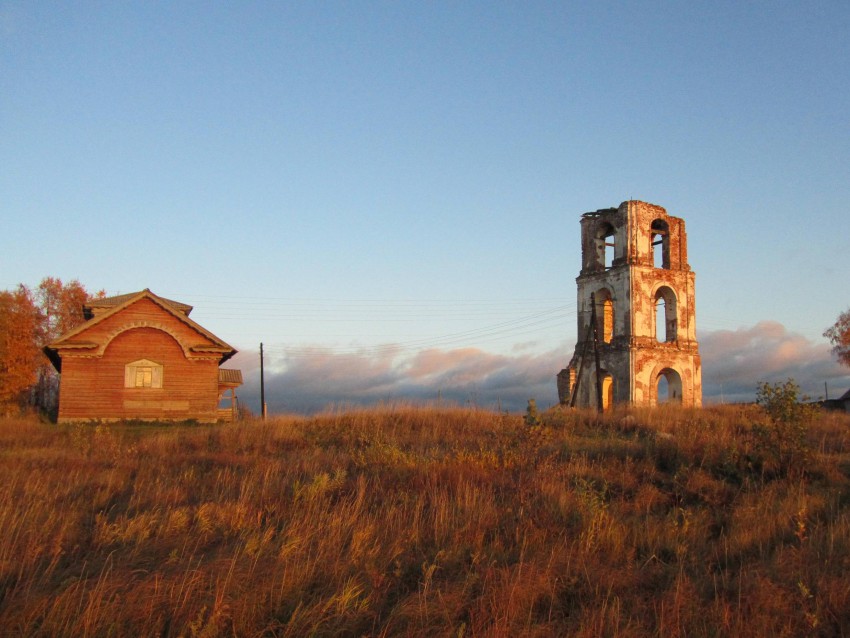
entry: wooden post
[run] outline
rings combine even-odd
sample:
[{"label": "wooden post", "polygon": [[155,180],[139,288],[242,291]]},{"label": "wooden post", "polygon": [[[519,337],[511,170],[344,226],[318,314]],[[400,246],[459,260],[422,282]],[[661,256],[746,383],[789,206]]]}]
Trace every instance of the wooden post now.
[{"label": "wooden post", "polygon": [[260,346],[260,383],[261,415],[263,420],[267,419],[266,418],[266,407],[264,385],[264,363],[263,348],[263,344],[261,341]]},{"label": "wooden post", "polygon": [[570,404],[570,408],[574,408],[577,400],[578,393],[581,383],[581,378],[585,360],[587,355],[587,345],[591,340],[593,329],[592,324],[588,329],[583,345],[582,353],[579,362],[576,375],[576,381],[574,386],[571,390]]},{"label": "wooden post", "polygon": [[593,330],[593,341],[595,364],[597,404],[598,412],[603,412],[603,402],[601,368],[599,350],[599,342],[598,325],[596,311],[595,293],[591,293],[591,319]]}]

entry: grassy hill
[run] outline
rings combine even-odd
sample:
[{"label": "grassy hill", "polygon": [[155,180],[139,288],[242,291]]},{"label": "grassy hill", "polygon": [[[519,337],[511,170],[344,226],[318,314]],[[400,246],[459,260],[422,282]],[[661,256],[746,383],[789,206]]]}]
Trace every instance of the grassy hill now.
[{"label": "grassy hill", "polygon": [[534,426],[519,417],[475,410],[393,407],[221,426],[53,426],[26,420],[0,420],[0,634],[33,636],[328,636],[332,635],[583,636],[850,635],[850,416],[818,414],[798,442],[784,444],[763,412],[754,407],[614,412],[599,418],[591,412],[552,411]]}]

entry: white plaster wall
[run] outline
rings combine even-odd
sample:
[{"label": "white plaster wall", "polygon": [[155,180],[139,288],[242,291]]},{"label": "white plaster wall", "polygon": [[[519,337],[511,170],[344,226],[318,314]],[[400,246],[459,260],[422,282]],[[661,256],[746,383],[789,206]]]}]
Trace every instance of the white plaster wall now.
[{"label": "white plaster wall", "polygon": [[[676,370],[682,379],[683,403],[687,405],[701,405],[701,369],[696,338],[695,305],[695,277],[688,264],[684,223],[681,219],[669,216],[662,207],[630,200],[616,209],[604,209],[582,217],[582,270],[577,280],[577,345],[570,367],[577,371],[580,366],[591,320],[591,294],[605,287],[611,292],[614,304],[614,336],[610,344],[603,344],[600,349],[601,367],[614,377],[614,402],[628,402],[639,405],[655,404],[654,386],[658,372],[666,366]],[[662,286],[668,286],[676,295],[676,341],[669,343],[658,343],[655,333],[656,318],[655,293]],[[577,406],[596,406],[596,376],[593,352],[590,346],[580,375]],[[669,268],[654,269],[651,224],[656,219],[665,220],[669,230]],[[614,266],[606,271],[601,263],[597,235],[602,224],[614,226]],[[598,321],[602,320],[601,308],[597,306]]]}]

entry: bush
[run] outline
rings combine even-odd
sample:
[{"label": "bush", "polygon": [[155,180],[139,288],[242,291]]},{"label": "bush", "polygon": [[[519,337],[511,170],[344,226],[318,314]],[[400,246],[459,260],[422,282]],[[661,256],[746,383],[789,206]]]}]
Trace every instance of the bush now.
[{"label": "bush", "polygon": [[525,416],[524,421],[526,425],[533,426],[539,425],[542,423],[535,399],[529,399]]},{"label": "bush", "polygon": [[783,383],[775,383],[761,382],[757,387],[756,402],[762,409],[768,420],[767,424],[757,424],[754,429],[757,447],[766,454],[780,475],[805,471],[805,465],[810,456],[810,449],[807,439],[808,427],[818,408],[813,404],[807,404],[808,397],[801,395],[799,386],[790,378]]}]

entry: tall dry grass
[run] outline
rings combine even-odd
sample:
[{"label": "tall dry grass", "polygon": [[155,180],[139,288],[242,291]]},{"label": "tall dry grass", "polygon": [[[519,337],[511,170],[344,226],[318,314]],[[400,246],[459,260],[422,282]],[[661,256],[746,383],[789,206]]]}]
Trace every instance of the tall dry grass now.
[{"label": "tall dry grass", "polygon": [[388,406],[380,409],[329,413],[310,418],[288,417],[229,426],[51,426],[24,420],[0,420],[0,634],[15,636],[379,636],[402,635],[510,636],[748,636],[845,635],[850,633],[850,417],[822,414],[809,430],[811,456],[804,471],[783,474],[759,451],[751,432],[762,416],[751,408],[672,409],[606,413],[550,411],[541,426],[527,427],[519,417],[472,410]]}]

